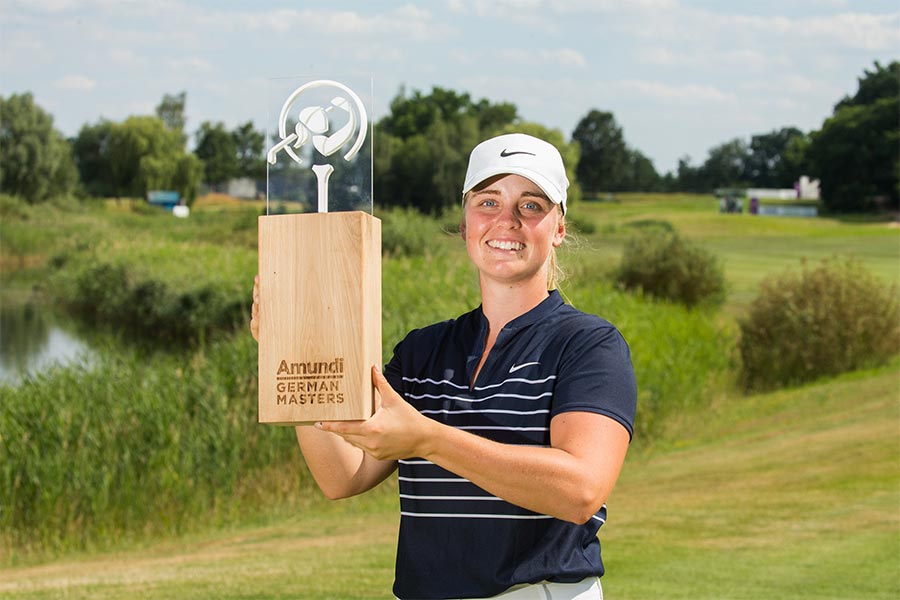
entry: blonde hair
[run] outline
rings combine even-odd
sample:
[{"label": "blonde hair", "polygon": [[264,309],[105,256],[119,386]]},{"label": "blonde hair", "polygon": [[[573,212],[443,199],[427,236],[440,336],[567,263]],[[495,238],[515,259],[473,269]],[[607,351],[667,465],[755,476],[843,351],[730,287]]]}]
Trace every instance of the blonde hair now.
[{"label": "blonde hair", "polygon": [[[558,288],[560,283],[565,279],[565,272],[560,265],[556,253],[557,247],[551,247],[547,263],[547,288],[549,292]],[[557,205],[559,218],[559,223],[565,225],[565,216],[560,205]],[[565,243],[565,237],[562,242]]]}]

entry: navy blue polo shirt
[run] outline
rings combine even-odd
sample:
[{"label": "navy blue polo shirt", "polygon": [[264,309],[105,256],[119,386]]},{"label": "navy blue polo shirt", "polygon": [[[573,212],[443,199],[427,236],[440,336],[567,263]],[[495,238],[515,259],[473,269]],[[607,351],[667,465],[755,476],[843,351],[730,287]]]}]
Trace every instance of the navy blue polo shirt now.
[{"label": "navy blue polo shirt", "polygon": [[[410,332],[396,347],[384,373],[394,389],[425,415],[440,422],[503,443],[549,447],[551,420],[557,414],[572,411],[593,412],[616,420],[632,434],[636,403],[636,384],[627,343],[613,325],[598,317],[586,314],[564,303],[555,290],[538,306],[504,326],[472,388],[470,382],[484,349],[489,324],[480,308],[455,319]],[[398,461],[401,518],[393,593],[400,598],[475,598],[495,595],[514,585],[544,581],[573,582],[604,574],[597,532],[607,516],[605,506],[585,524],[578,525],[527,510],[493,496],[472,483],[424,459],[415,458]]]}]

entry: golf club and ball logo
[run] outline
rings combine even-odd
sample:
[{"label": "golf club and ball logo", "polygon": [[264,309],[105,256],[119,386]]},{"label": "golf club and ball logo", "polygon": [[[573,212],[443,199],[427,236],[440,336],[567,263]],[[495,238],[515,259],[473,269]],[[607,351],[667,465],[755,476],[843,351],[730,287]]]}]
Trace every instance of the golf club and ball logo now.
[{"label": "golf club and ball logo", "polygon": [[[302,166],[303,160],[298,153],[306,143],[311,143],[314,150],[326,157],[333,155],[350,143],[350,147],[343,155],[344,161],[352,161],[364,143],[368,127],[368,119],[364,104],[356,93],[346,86],[336,81],[328,80],[317,80],[306,83],[294,90],[285,101],[280,112],[278,126],[279,141],[267,153],[268,164],[276,164],[279,153],[283,150],[291,160]],[[328,180],[335,167],[329,164],[317,164],[310,167],[317,177],[318,212],[328,212]],[[322,88],[332,88],[336,91],[328,106],[304,106],[304,94]],[[332,120],[343,124],[332,131]],[[294,127],[290,127],[293,113],[296,114]]]}]

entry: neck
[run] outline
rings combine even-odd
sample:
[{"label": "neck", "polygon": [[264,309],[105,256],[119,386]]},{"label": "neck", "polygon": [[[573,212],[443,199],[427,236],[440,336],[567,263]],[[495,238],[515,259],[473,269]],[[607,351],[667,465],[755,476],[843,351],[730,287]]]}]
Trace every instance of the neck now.
[{"label": "neck", "polygon": [[482,310],[489,323],[491,332],[495,335],[509,322],[531,310],[547,298],[549,294],[546,288],[546,282],[539,279],[531,282],[519,284],[501,284],[493,282],[489,283],[481,279]]}]

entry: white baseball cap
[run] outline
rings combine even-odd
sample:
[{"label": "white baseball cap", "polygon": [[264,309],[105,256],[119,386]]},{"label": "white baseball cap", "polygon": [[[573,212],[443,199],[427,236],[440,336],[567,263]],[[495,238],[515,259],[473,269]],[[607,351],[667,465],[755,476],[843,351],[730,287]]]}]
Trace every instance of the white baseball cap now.
[{"label": "white baseball cap", "polygon": [[514,133],[497,136],[480,143],[471,152],[463,190],[463,196],[480,183],[491,177],[502,174],[516,174],[524,177],[537,184],[552,202],[561,206],[565,215],[566,209],[567,188],[569,184],[562,159],[558,150],[550,143],[526,134]]}]

